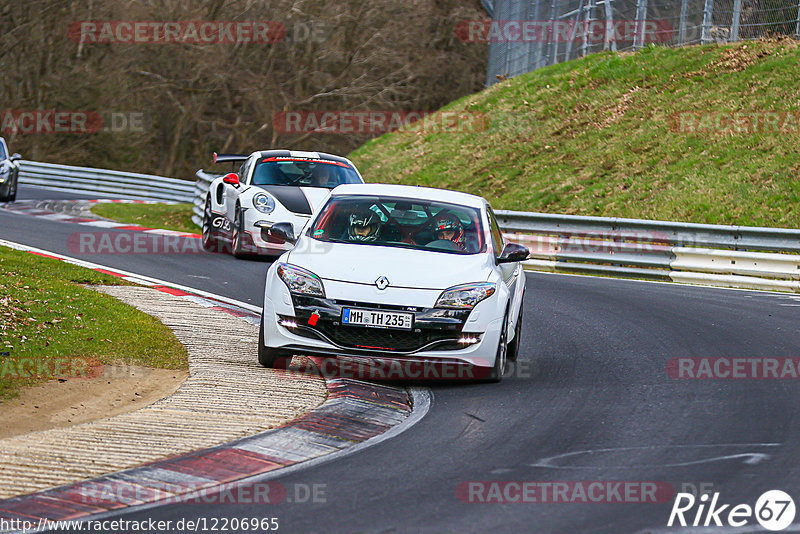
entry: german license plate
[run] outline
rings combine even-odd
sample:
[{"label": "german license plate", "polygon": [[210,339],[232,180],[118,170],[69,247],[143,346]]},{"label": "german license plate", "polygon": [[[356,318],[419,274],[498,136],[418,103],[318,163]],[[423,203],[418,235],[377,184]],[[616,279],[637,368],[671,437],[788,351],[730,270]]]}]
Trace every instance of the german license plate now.
[{"label": "german license plate", "polygon": [[407,330],[411,330],[413,326],[413,314],[400,312],[352,308],[344,308],[342,312],[342,324],[347,325],[362,326],[376,328],[381,328]]}]

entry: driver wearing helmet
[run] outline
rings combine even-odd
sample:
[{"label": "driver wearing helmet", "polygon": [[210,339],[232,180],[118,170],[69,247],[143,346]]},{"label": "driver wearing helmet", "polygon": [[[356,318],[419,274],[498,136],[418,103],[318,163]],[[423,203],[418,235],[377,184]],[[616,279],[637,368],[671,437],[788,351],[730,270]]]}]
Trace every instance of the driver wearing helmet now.
[{"label": "driver wearing helmet", "polygon": [[450,213],[439,215],[435,220],[434,234],[438,240],[447,240],[454,243],[462,250],[466,250],[465,238],[463,225],[458,217]]},{"label": "driver wearing helmet", "polygon": [[367,208],[357,208],[349,217],[348,221],[347,236],[350,241],[359,242],[371,242],[376,241],[380,233],[382,222],[378,214]]},{"label": "driver wearing helmet", "polygon": [[312,171],[312,175],[311,186],[316,187],[328,187],[331,183],[332,179],[335,179],[331,165],[327,164],[317,164]]}]

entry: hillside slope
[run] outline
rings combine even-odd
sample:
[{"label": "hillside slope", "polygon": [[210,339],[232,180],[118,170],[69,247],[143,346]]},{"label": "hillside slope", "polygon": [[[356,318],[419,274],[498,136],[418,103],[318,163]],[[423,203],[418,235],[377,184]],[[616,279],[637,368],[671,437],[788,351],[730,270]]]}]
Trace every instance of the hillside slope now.
[{"label": "hillside slope", "polygon": [[444,187],[483,195],[498,209],[675,220],[708,223],[800,227],[800,47],[791,39],[673,49],[652,47],[635,54],[602,53],[516,77],[450,104],[442,110],[488,113],[488,126],[482,131],[435,130],[394,132],[369,142],[350,155],[368,181]]}]

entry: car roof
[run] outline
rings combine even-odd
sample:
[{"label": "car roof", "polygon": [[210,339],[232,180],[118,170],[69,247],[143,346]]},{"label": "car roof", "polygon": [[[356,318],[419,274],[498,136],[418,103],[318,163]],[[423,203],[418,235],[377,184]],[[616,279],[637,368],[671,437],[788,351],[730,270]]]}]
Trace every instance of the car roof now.
[{"label": "car roof", "polygon": [[483,208],[485,201],[482,197],[466,193],[441,189],[417,186],[365,183],[367,184],[344,184],[336,187],[331,191],[331,196],[348,195],[373,195],[443,202],[477,208]]},{"label": "car roof", "polygon": [[353,166],[352,162],[346,158],[340,156],[319,152],[313,152],[289,150],[284,150],[266,150],[260,151],[260,157],[288,157],[305,158],[330,160],[348,164],[348,165]]}]

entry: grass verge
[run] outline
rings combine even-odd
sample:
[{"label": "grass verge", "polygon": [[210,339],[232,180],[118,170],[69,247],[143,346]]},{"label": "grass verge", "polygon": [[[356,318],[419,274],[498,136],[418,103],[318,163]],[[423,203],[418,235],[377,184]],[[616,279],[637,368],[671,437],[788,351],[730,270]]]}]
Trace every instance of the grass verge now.
[{"label": "grass verge", "polygon": [[13,397],[21,387],[54,378],[64,379],[97,376],[105,364],[127,363],[159,368],[182,369],[188,366],[187,350],[160,321],[112,297],[92,290],[84,285],[119,285],[128,283],[115,277],[48,258],[0,247],[0,399]]},{"label": "grass verge", "polygon": [[145,227],[172,230],[191,233],[199,233],[199,228],[191,221],[193,205],[189,203],[169,204],[156,203],[151,204],[100,203],[91,208],[92,212],[102,217],[120,222],[139,225]]},{"label": "grass verge", "polygon": [[[368,181],[441,187],[483,195],[495,208],[568,214],[643,218],[706,223],[800,228],[800,83],[800,49],[797,42],[789,38],[684,48],[649,47],[637,53],[599,53],[509,79],[445,106],[444,111],[481,113],[488,117],[488,127],[397,131],[368,142],[350,156]],[[725,118],[734,113],[757,114],[757,128],[747,128],[747,116],[726,128]],[[771,114],[780,116],[777,126],[765,123]]]}]

